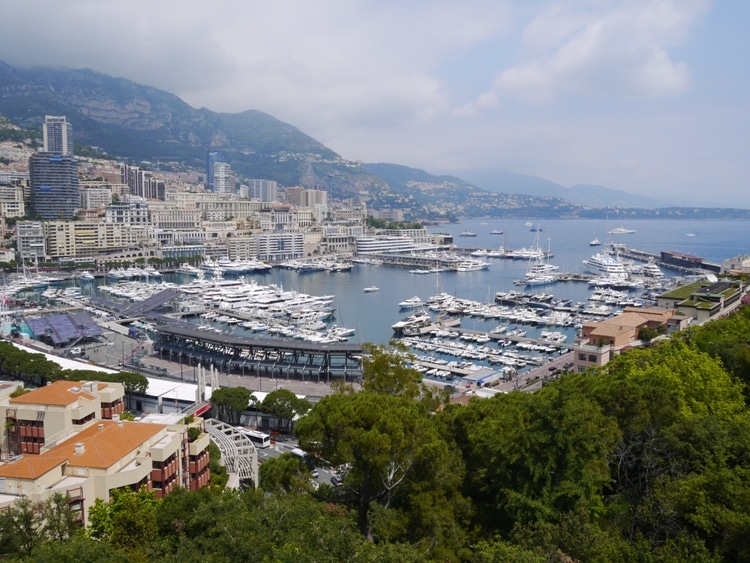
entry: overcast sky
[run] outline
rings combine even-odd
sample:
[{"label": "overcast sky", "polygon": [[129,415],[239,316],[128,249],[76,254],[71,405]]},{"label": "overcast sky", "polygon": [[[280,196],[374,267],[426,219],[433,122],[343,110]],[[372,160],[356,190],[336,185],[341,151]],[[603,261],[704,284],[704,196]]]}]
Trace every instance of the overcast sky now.
[{"label": "overcast sky", "polygon": [[0,59],[14,66],[53,65],[92,69],[170,91],[191,105],[225,113],[257,108],[299,128],[348,159],[402,164],[441,174],[500,168],[543,177],[562,184],[592,183],[643,195],[683,196],[688,203],[750,207],[749,101],[750,3],[743,0],[469,0],[465,1],[247,0],[3,0],[0,6]]}]

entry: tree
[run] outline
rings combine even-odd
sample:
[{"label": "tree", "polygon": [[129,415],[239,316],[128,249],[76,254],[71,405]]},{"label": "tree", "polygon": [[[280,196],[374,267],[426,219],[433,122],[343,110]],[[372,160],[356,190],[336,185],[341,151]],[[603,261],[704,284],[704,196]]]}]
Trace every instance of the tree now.
[{"label": "tree", "polygon": [[98,541],[83,534],[79,534],[65,541],[48,541],[35,546],[28,560],[38,562],[73,563],[128,563],[129,559],[125,554],[119,551],[107,542]]},{"label": "tree", "polygon": [[277,417],[277,427],[289,432],[292,420],[296,416],[301,416],[307,413],[311,406],[310,402],[305,399],[299,398],[292,392],[286,389],[279,389],[269,393],[260,405],[263,412],[273,415]]},{"label": "tree", "polygon": [[310,484],[310,472],[303,459],[294,454],[287,452],[276,458],[271,458],[262,463],[259,470],[260,484],[264,491],[271,492],[309,492],[313,489]]},{"label": "tree", "polygon": [[212,407],[215,407],[217,411],[217,417],[221,420],[230,424],[239,424],[241,413],[247,409],[251,397],[251,393],[247,388],[241,387],[221,387],[212,393],[210,400]]},{"label": "tree", "polygon": [[60,492],[56,492],[46,501],[44,507],[42,532],[46,538],[57,542],[66,540],[72,537],[79,528],[78,524],[75,520],[74,514],[68,502],[69,496]]},{"label": "tree", "polygon": [[144,555],[156,538],[158,529],[156,517],[157,501],[153,493],[142,490],[136,493],[129,491],[124,492],[116,489],[111,492],[111,501],[105,501],[98,497],[89,512],[90,534],[94,539],[105,540],[116,548],[134,555]]},{"label": "tree", "polygon": [[7,554],[29,554],[35,545],[43,539],[42,521],[43,504],[33,502],[27,498],[21,498],[6,510],[0,512],[0,552]]},{"label": "tree", "polygon": [[378,394],[403,397],[409,399],[419,399],[429,412],[435,412],[448,402],[450,395],[449,391],[429,386],[423,383],[421,373],[408,365],[414,359],[402,343],[394,341],[387,347],[381,345],[367,344],[363,346],[366,354],[363,364],[363,387],[365,391]]},{"label": "tree", "polygon": [[430,452],[438,440],[434,427],[430,425],[425,409],[418,403],[405,398],[364,392],[356,394],[338,394],[325,397],[304,417],[297,424],[295,430],[302,448],[327,460],[334,465],[350,467],[342,483],[332,500],[350,505],[357,511],[359,529],[365,538],[372,539],[370,512],[371,504],[377,501],[388,507],[397,488],[402,485],[420,459],[434,457]]}]

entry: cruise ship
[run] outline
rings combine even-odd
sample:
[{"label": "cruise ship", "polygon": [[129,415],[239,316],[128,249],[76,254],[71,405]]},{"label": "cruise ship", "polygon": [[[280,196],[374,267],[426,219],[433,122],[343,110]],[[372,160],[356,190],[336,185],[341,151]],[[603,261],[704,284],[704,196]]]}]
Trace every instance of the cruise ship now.
[{"label": "cruise ship", "polygon": [[591,272],[597,275],[609,278],[625,279],[629,276],[622,262],[609,253],[596,253],[588,259],[583,261]]}]

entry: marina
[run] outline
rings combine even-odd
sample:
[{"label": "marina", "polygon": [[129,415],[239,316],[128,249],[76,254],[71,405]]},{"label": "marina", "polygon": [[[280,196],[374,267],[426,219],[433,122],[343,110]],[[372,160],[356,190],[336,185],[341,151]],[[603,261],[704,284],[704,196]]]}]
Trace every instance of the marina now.
[{"label": "marina", "polygon": [[[201,268],[183,266],[157,276],[141,273],[140,279],[114,281],[107,272],[68,278],[59,282],[5,284],[15,298],[33,297],[45,310],[57,307],[85,309],[105,324],[119,316],[124,326],[157,338],[164,326],[197,331],[206,338],[241,338],[290,342],[314,350],[319,347],[343,345],[360,346],[363,342],[386,343],[393,337],[401,338],[415,356],[415,367],[440,384],[480,372],[483,378],[506,378],[553,360],[568,351],[582,322],[615,315],[629,307],[652,305],[654,297],[681,279],[679,270],[659,267],[661,253],[621,246],[602,247],[615,252],[632,274],[623,279],[586,272],[584,261],[595,252],[589,248],[591,226],[576,231],[581,239],[572,250],[570,237],[556,235],[557,227],[572,231],[565,223],[544,222],[550,240],[561,241],[533,259],[509,259],[493,257],[491,250],[475,255],[480,244],[498,240],[475,223],[467,227],[478,234],[471,247],[457,247],[442,256],[455,265],[469,257],[486,265],[465,271],[435,267],[437,251],[425,257],[407,256],[398,259],[427,260],[417,276],[411,267],[378,257],[328,258],[322,262],[341,266],[309,270],[284,264],[240,275],[217,271],[216,264]],[[542,287],[527,283],[529,272],[554,275],[554,281]],[[677,225],[682,240],[699,241],[701,229]],[[504,242],[520,230],[528,233],[528,227],[506,221]],[[252,366],[247,356],[241,362],[225,362],[225,368],[247,372]],[[312,377],[319,366],[305,372],[289,370],[290,377]],[[525,248],[527,252],[539,248],[538,230]],[[639,226],[632,245],[648,230]],[[696,231],[696,237],[684,237],[685,228]],[[270,370],[269,364],[255,363],[255,367]],[[31,316],[42,313],[30,308],[25,314]],[[459,235],[463,226],[453,225]],[[355,373],[351,363],[346,371]],[[161,354],[176,354],[164,349]]]}]

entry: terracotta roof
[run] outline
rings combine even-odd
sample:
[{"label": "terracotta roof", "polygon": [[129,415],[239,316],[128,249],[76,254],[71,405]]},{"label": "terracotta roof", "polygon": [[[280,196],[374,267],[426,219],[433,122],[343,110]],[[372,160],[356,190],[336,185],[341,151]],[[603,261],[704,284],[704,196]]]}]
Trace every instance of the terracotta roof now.
[{"label": "terracotta roof", "polygon": [[43,405],[66,406],[75,403],[79,398],[83,398],[89,401],[97,400],[95,396],[87,392],[82,391],[82,382],[61,381],[57,381],[45,386],[34,390],[21,396],[9,399],[11,404],[32,404]]},{"label": "terracotta roof", "polygon": [[[58,456],[67,458],[69,465],[99,468],[108,468],[165,428],[165,425],[124,421],[121,425],[114,421],[101,421],[90,427],[51,449],[45,455]],[[75,450],[78,443],[83,444],[83,453],[76,455]]]},{"label": "terracotta roof", "polygon": [[22,455],[15,459],[6,463],[0,464],[0,477],[15,479],[24,479],[29,480],[38,478],[66,461],[65,457],[44,454],[40,455]]},{"label": "terracotta roof", "polygon": [[608,324],[601,323],[601,324],[589,333],[588,336],[591,339],[595,339],[598,337],[615,337],[625,333],[634,333],[634,327]]},{"label": "terracotta roof", "polygon": [[625,312],[619,315],[600,323],[602,325],[608,325],[625,327],[636,328],[648,323],[649,318],[634,312]]}]

